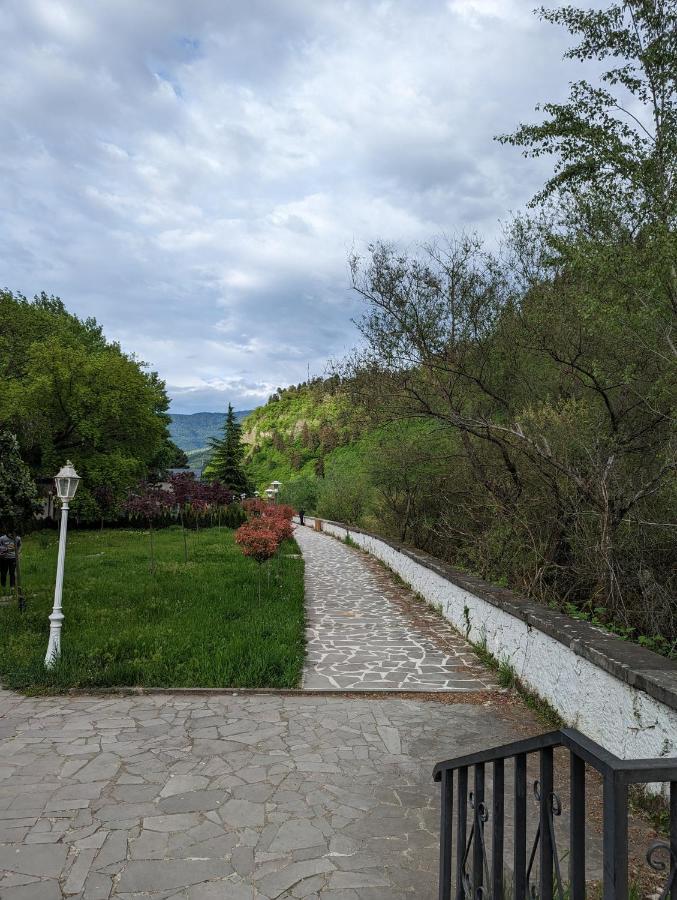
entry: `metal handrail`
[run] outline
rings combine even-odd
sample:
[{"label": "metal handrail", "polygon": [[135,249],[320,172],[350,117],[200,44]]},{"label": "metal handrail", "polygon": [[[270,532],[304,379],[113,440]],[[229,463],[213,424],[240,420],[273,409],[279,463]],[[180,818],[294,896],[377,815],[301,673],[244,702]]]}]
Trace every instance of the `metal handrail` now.
[{"label": "metal handrail", "polygon": [[[514,831],[513,871],[514,882],[509,894],[515,900],[565,898],[565,891],[557,848],[555,821],[562,811],[562,804],[554,788],[554,748],[561,747],[569,751],[570,775],[569,881],[566,896],[574,900],[584,900],[586,893],[586,765],[598,770],[603,780],[603,900],[628,900],[628,786],[634,783],[669,782],[670,821],[668,842],[655,842],[648,848],[647,861],[654,870],[667,874],[660,898],[677,900],[677,759],[621,759],[573,728],[560,730],[446,760],[435,765],[432,778],[442,785],[440,850],[440,900],[451,900],[453,883],[455,900],[502,900],[505,896],[503,851],[506,808],[504,793],[505,762],[514,761],[513,827]],[[539,755],[540,775],[532,787],[538,808],[536,833],[527,858],[527,760],[530,754]],[[487,798],[486,767],[492,767],[491,802]],[[491,829],[491,843],[484,838],[486,830]],[[470,769],[474,774],[469,792]],[[534,876],[538,861],[538,881]]]},{"label": "metal handrail", "polygon": [[554,731],[545,734],[500,746],[496,748],[479,751],[459,757],[437,763],[433,770],[433,781],[440,782],[443,771],[456,769],[513,757],[519,754],[533,752],[547,746],[556,746],[561,744],[561,731]]},{"label": "metal handrail", "polygon": [[563,746],[575,752],[602,774],[612,772],[621,775],[626,783],[638,783],[672,781],[677,767],[677,759],[663,758],[654,758],[625,760],[616,756],[587,737],[576,729],[561,729],[530,738],[440,762],[433,768],[433,781],[440,782],[443,770],[454,770],[462,766],[473,766],[480,763],[492,762],[498,759],[508,759],[522,753],[531,753],[549,746]]}]

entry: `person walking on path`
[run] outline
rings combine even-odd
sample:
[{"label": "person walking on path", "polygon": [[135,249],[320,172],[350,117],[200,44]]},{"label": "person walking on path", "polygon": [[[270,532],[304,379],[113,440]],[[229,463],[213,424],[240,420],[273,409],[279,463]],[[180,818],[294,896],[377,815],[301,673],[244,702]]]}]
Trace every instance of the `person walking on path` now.
[{"label": "person walking on path", "polygon": [[17,561],[17,553],[19,552],[21,544],[21,539],[18,535],[14,537],[9,536],[5,530],[0,535],[0,584],[4,592],[9,575],[9,585],[10,589],[14,588],[15,584]]},{"label": "person walking on path", "polygon": [[305,512],[303,508],[299,509],[299,518],[301,526],[305,525],[304,524],[304,518]]}]

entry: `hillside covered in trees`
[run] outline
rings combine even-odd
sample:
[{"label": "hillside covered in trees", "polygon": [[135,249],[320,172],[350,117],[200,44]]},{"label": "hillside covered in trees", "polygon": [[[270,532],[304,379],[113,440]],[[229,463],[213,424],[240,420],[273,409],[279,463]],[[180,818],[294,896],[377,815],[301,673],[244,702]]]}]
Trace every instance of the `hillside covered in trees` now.
[{"label": "hillside covered in trees", "polygon": [[61,299],[43,294],[31,300],[8,291],[0,291],[0,428],[17,438],[22,459],[28,466],[33,479],[50,479],[70,457],[83,480],[72,508],[79,520],[103,520],[114,516],[118,503],[139,479],[152,477],[175,463],[181,454],[169,438],[168,400],[163,381],[143,364],[104,337],[101,327],[92,319],[83,320],[68,312]]},{"label": "hillside covered in trees", "polygon": [[540,13],[573,35],[572,59],[598,59],[606,68],[598,83],[573,83],[568,102],[543,106],[544,120],[499,138],[530,156],[553,155],[556,169],[527,212],[509,223],[498,248],[466,233],[405,250],[380,240],[351,258],[353,286],[363,301],[361,349],[337,367],[331,379],[281,392],[244,424],[252,445],[248,469],[258,484],[276,477],[285,484],[286,498],[322,515],[391,535],[489,579],[605,625],[669,655],[677,650],[675,509],[677,357],[677,19],[674,2],[617,4],[591,12],[568,7]]},{"label": "hillside covered in trees", "polygon": [[261,491],[276,477],[285,483],[307,479],[311,482],[323,475],[324,460],[338,447],[348,445],[360,435],[361,425],[338,378],[327,378],[277,390],[269,399],[267,404],[255,410],[242,422],[242,437],[248,448],[246,459],[250,480]]},{"label": "hillside covered in trees", "polygon": [[[187,453],[194,451],[204,451],[208,448],[210,439],[218,435],[223,428],[226,418],[226,412],[200,412],[189,414],[180,414],[174,413],[170,415],[169,429],[171,438],[176,445]],[[252,410],[241,410],[234,413],[236,420],[240,423]]]}]

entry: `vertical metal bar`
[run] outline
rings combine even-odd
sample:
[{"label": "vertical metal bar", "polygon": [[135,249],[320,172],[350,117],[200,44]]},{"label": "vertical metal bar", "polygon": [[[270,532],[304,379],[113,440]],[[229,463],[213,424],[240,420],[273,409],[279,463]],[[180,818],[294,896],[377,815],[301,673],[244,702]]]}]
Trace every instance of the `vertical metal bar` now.
[{"label": "vertical metal bar", "polygon": [[464,868],[464,858],[466,846],[467,811],[468,795],[468,767],[463,767],[458,770],[458,778],[457,791],[458,795],[457,810],[456,853],[456,900],[464,900],[463,872]]},{"label": "vertical metal bar", "polygon": [[485,767],[483,763],[477,763],[474,768],[474,814],[475,830],[473,840],[473,896],[477,896],[477,891],[483,884],[483,858],[482,835],[483,823],[481,817],[481,805],[484,801],[485,779]]},{"label": "vertical metal bar", "polygon": [[540,887],[539,896],[540,900],[552,900],[553,894],[553,847],[549,820],[551,815],[552,805],[552,794],[554,789],[553,776],[553,750],[551,746],[540,750],[540,861]]},{"label": "vertical metal bar", "polygon": [[503,876],[504,865],[503,861],[504,839],[504,762],[502,758],[493,763],[493,811],[492,834],[492,887],[491,896],[497,900],[503,899]]},{"label": "vertical metal bar", "polygon": [[572,751],[570,755],[570,845],[569,868],[570,894],[571,900],[585,900],[586,868],[585,829],[585,762]]},{"label": "vertical metal bar", "polygon": [[445,769],[442,774],[441,789],[440,859],[439,866],[439,900],[451,900],[451,880],[452,846],[453,800],[453,770]]},{"label": "vertical metal bar", "polygon": [[527,836],[526,830],[527,820],[526,776],[527,768],[527,754],[518,754],[515,758],[514,788],[514,900],[525,900],[527,894],[526,871],[526,858]]},{"label": "vertical metal bar", "polygon": [[[670,838],[669,842],[671,851],[671,859],[677,862],[677,781],[670,782],[670,817],[669,832]],[[677,900],[677,870],[673,878],[673,882],[671,886],[670,900]]]},{"label": "vertical metal bar", "polygon": [[628,789],[618,772],[610,772],[604,777],[603,846],[603,900],[620,900],[627,897],[628,891]]}]

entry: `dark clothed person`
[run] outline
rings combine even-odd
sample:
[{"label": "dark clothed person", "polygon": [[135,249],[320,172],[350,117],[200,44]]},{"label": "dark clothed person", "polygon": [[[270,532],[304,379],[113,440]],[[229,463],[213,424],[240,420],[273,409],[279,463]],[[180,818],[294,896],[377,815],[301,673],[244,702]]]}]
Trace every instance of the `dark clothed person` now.
[{"label": "dark clothed person", "polygon": [[20,549],[21,541],[20,537],[11,537],[4,533],[0,535],[0,584],[4,590],[9,575],[9,588],[15,587],[16,564],[17,552]]},{"label": "dark clothed person", "polygon": [[305,513],[303,509],[299,509],[299,517],[300,523],[303,527],[304,523],[304,517]]}]

